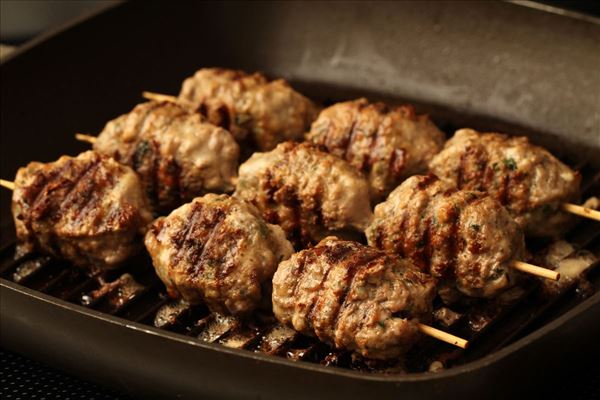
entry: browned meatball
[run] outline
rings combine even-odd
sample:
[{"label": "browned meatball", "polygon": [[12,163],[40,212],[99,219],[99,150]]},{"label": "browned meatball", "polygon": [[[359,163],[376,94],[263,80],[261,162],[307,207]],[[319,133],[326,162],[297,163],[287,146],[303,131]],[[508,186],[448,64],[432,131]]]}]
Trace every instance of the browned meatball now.
[{"label": "browned meatball", "polygon": [[470,129],[460,129],[446,144],[443,150],[430,163],[430,170],[442,179],[449,181],[460,188],[485,191],[504,205],[527,235],[536,236],[557,236],[566,230],[571,218],[567,213],[559,211],[563,202],[577,201],[579,193],[580,175],[565,165],[544,149],[530,143],[526,137],[512,137],[495,133],[479,133]]},{"label": "browned meatball", "polygon": [[181,102],[204,115],[212,123],[230,130],[239,142],[247,139],[262,151],[273,149],[278,143],[289,140],[300,140],[317,114],[317,109],[311,101],[294,90],[283,80],[269,81],[260,73],[248,74],[242,71],[214,68],[199,69],[194,76],[184,81],[179,97]]},{"label": "browned meatball", "polygon": [[138,173],[154,207],[159,212],[167,212],[199,195],[209,192],[228,192],[233,190],[234,185],[232,181],[237,172],[239,153],[239,147],[230,133],[223,129],[208,123],[202,122],[200,116],[177,104],[165,102],[148,102],[136,106],[132,111],[109,122],[95,142],[94,149],[100,153],[108,155],[120,162],[130,166]]},{"label": "browned meatball", "polygon": [[190,303],[204,302],[214,312],[237,316],[245,316],[266,301],[270,308],[268,300],[271,292],[271,279],[279,262],[289,257],[294,251],[280,227],[265,223],[257,209],[247,202],[224,195],[208,194],[178,208],[168,216],[157,219],[147,233],[145,243],[153,261],[157,273],[172,295],[180,296]]},{"label": "browned meatball", "polygon": [[340,240],[334,237],[328,237],[312,248],[295,254],[287,261],[281,262],[273,279],[273,311],[279,321],[307,335],[314,336],[337,348],[355,351],[368,358],[386,359],[399,357],[412,347],[419,337],[417,322],[431,313],[433,299],[435,295],[435,280],[421,272],[408,261],[355,242]]},{"label": "browned meatball", "polygon": [[409,105],[390,107],[382,103],[369,103],[365,98],[336,104],[322,111],[306,136],[306,139],[322,147],[327,151],[346,160],[366,175],[369,181],[372,199],[382,199],[400,183],[409,176],[426,171],[428,163],[435,154],[440,151],[444,143],[444,135],[429,119],[426,115],[416,115],[414,108]]},{"label": "browned meatball", "polygon": [[19,169],[16,176],[12,207],[18,241],[18,254],[24,254],[35,250],[69,261],[76,265],[94,270],[114,268],[141,249],[141,239],[152,219],[152,215],[139,179],[131,169],[89,150],[75,157],[64,156],[55,162],[47,163],[32,162],[26,167]]},{"label": "browned meatball", "polygon": [[453,282],[462,293],[477,297],[493,297],[515,283],[515,273],[511,266],[512,261],[521,260],[525,253],[524,236],[518,226],[507,211],[495,200],[481,192],[460,190],[432,175],[410,177],[391,193],[386,201],[375,207],[375,218],[365,232],[370,245],[411,259],[416,265],[436,278]]},{"label": "browned meatball", "polygon": [[291,142],[279,144],[275,150],[265,153],[256,153],[240,167],[235,196],[250,201],[259,208],[268,222],[281,225],[288,237],[295,245],[307,245],[317,242],[329,233],[335,231],[364,230],[372,216],[369,200],[368,185],[363,176],[354,168],[341,159],[318,150],[307,143],[299,144]]}]

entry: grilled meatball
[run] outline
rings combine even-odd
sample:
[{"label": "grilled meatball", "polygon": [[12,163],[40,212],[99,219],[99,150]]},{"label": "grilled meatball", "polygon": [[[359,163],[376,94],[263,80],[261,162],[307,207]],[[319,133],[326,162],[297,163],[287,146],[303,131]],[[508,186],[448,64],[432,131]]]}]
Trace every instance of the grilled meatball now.
[{"label": "grilled meatball", "polygon": [[463,189],[485,191],[504,205],[527,235],[536,236],[556,236],[565,230],[571,220],[568,214],[560,211],[561,203],[578,200],[580,175],[569,168],[544,149],[531,144],[526,137],[512,137],[495,133],[479,133],[470,129],[460,129],[446,144],[443,150],[431,161],[430,168],[433,173]]},{"label": "grilled meatball", "polygon": [[375,219],[365,232],[370,245],[411,259],[418,267],[439,279],[451,282],[465,295],[477,297],[493,297],[513,284],[516,277],[510,265],[513,260],[522,260],[525,252],[523,233],[505,209],[494,199],[478,191],[460,190],[432,175],[410,177],[391,193],[386,201],[375,207]]},{"label": "grilled meatball", "polygon": [[131,169],[92,151],[88,151],[76,157],[63,156],[55,162],[45,164],[34,162],[17,171],[12,207],[18,241],[18,254],[22,255],[35,250],[69,261],[78,266],[90,268],[94,270],[114,268],[141,249],[141,239],[152,219],[151,212],[138,177]]},{"label": "grilled meatball", "polygon": [[327,151],[346,160],[366,175],[369,181],[372,199],[382,199],[402,181],[412,175],[425,172],[432,157],[441,150],[444,142],[444,135],[429,119],[426,115],[416,115],[413,107],[409,105],[394,107],[389,107],[382,103],[369,103],[366,99],[362,98],[357,100],[336,104],[322,111],[316,121],[312,124],[311,131],[306,135],[306,139],[322,147]]},{"label": "grilled meatball", "polygon": [[162,102],[148,102],[136,106],[130,113],[123,115],[108,123],[94,144],[94,149],[132,167],[139,175],[156,211],[167,212],[199,195],[209,192],[227,192],[233,190],[232,180],[236,174],[238,165],[239,147],[230,133],[223,129],[201,121],[201,117],[174,103]]},{"label": "grilled meatball", "polygon": [[235,196],[250,201],[259,208],[268,222],[280,225],[294,244],[300,246],[315,243],[332,231],[342,231],[351,229],[362,230],[366,227],[372,216],[369,200],[368,184],[358,171],[341,159],[318,150],[307,143],[300,144],[287,142],[279,145],[269,153],[256,153],[240,167]]},{"label": "grilled meatball", "polygon": [[432,311],[432,302],[435,295],[435,282],[430,276],[421,272],[409,262],[373,248],[349,241],[344,241],[329,236],[313,248],[294,254],[288,261],[281,262],[273,279],[273,311],[279,321],[307,335],[314,336],[337,348],[355,351],[368,358],[385,359],[398,357],[410,349],[419,337],[417,321]]},{"label": "grilled meatball", "polygon": [[270,296],[271,279],[279,262],[289,257],[294,251],[280,227],[265,223],[257,209],[247,202],[224,195],[208,194],[178,208],[168,216],[157,219],[147,233],[145,243],[153,261],[157,273],[172,295],[182,297],[190,303],[204,302],[214,312],[237,316],[246,316]]},{"label": "grilled meatball", "polygon": [[213,68],[199,69],[194,76],[184,80],[178,100],[207,117],[210,122],[230,130],[239,142],[249,139],[260,151],[272,150],[278,143],[289,140],[300,140],[309,127],[317,112],[315,105],[308,99],[292,89],[284,80],[269,81],[260,73],[248,74],[241,71]]}]

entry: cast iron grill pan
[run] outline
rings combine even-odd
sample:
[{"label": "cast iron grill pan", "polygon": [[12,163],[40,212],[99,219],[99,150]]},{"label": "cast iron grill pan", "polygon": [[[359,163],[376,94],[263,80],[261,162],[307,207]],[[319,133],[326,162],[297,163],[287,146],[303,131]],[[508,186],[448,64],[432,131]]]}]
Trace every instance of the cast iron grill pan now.
[{"label": "cast iron grill pan", "polygon": [[[459,322],[453,325],[451,331],[469,340],[471,345],[466,351],[429,339],[407,358],[406,365],[367,359],[342,351],[337,351],[316,340],[299,334],[278,324],[272,316],[259,314],[249,321],[242,321],[212,313],[204,306],[193,306],[168,298],[165,288],[156,275],[147,254],[141,254],[117,270],[95,276],[48,256],[32,254],[21,258],[15,258],[13,241],[3,244],[0,254],[0,274],[2,278],[60,299],[127,320],[182,334],[201,341],[282,357],[295,361],[303,361],[367,372],[392,373],[425,372],[432,361],[440,360],[446,365],[460,365],[506,346],[538,326],[553,319],[585,298],[597,292],[600,282],[596,269],[597,262],[586,269],[584,284],[575,284],[558,295],[550,298],[539,289],[539,280],[533,279],[500,299],[474,301],[466,307]],[[566,235],[566,239],[578,250],[588,250],[600,258],[600,232],[593,221],[583,220]],[[583,197],[599,193],[598,174],[581,164],[578,169],[582,172]],[[529,244],[534,248],[543,249],[545,242]],[[440,325],[440,329],[449,329]]]},{"label": "cast iron grill pan", "polygon": [[[319,396],[333,398],[412,395],[434,397],[441,393],[452,396],[482,393],[494,397],[537,390],[533,384],[548,378],[540,366],[557,366],[598,352],[593,324],[599,313],[598,270],[594,264],[587,271],[588,286],[575,285],[550,301],[541,296],[539,285],[534,279],[508,301],[482,301],[465,310],[461,321],[448,330],[472,340],[467,352],[428,339],[401,364],[377,362],[332,349],[318,342],[280,327],[269,315],[257,315],[253,320],[243,322],[210,314],[204,306],[190,307],[167,298],[163,286],[154,273],[146,255],[140,255],[118,271],[94,277],[56,260],[38,254],[14,260],[14,228],[10,222],[9,195],[1,191],[2,238],[0,242],[0,272],[2,288],[2,344],[85,377],[136,394],[145,393],[190,396],[201,394],[222,397],[302,398]],[[434,96],[429,102],[405,92],[391,95],[384,81],[341,84],[312,71],[313,79],[307,79],[306,68],[278,58],[291,43],[279,43],[259,30],[247,33],[248,40],[274,40],[271,59],[251,46],[231,48],[240,32],[267,19],[285,32],[280,19],[298,11],[309,21],[317,11],[330,16],[361,13],[361,4],[339,6],[318,3],[313,7],[259,3],[253,7],[216,4],[183,7],[166,16],[159,6],[141,7],[135,3],[119,7],[44,42],[2,66],[2,177],[12,177],[17,167],[33,159],[53,160],[63,153],[75,154],[84,148],[72,140],[71,133],[79,130],[98,131],[104,122],[139,102],[139,92],[144,89],[176,93],[179,80],[201,65],[263,70],[276,76],[290,74],[295,87],[324,104],[361,96],[397,103],[408,100],[427,113],[449,134],[461,126],[526,134],[583,172],[585,197],[598,194],[598,162],[592,158],[585,130],[586,121],[580,121],[582,136],[569,137],[546,127],[546,135],[519,123],[511,123],[484,115],[486,111],[464,112]],[[421,10],[427,23],[440,23],[440,17],[451,15],[460,23],[461,12],[494,13],[500,19],[533,12],[510,5],[469,5],[457,3],[452,11],[441,4],[426,3]],[[581,221],[565,238],[577,247],[600,255],[599,231],[591,221]],[[67,59],[70,47],[77,45],[79,56],[72,64],[54,61],[49,54],[60,54]],[[387,5],[398,10],[398,18],[418,19],[409,6]],[[433,360],[442,360],[449,370],[435,373],[425,373]],[[180,40],[194,30],[203,50],[191,52],[191,40]],[[215,16],[201,27],[189,23],[202,13],[211,13]],[[65,102],[61,104],[48,89],[59,82]],[[528,243],[534,251],[541,251],[548,243]],[[142,22],[131,30],[128,18],[135,16]],[[36,134],[44,128],[56,133],[53,137]],[[537,24],[550,17],[528,15]],[[149,30],[160,19],[161,33]],[[228,24],[232,31],[213,30]],[[34,61],[46,60],[42,71]],[[534,126],[544,127],[543,121],[531,121]],[[106,41],[98,39],[98,32],[104,32]],[[82,95],[87,102],[72,101]],[[381,14],[368,16],[364,18],[382,18]],[[50,76],[64,77],[52,82]],[[23,118],[30,113],[39,118]],[[356,74],[365,74],[358,66]]]}]

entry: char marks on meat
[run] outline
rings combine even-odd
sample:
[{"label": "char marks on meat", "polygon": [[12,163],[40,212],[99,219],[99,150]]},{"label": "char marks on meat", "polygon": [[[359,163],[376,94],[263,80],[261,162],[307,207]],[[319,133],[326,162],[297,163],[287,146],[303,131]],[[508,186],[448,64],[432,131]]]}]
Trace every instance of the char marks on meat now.
[{"label": "char marks on meat", "polygon": [[136,106],[132,111],[109,122],[97,139],[94,145],[95,150],[131,167],[137,172],[156,211],[167,212],[197,196],[210,192],[228,192],[233,190],[233,180],[236,176],[240,150],[232,135],[224,129],[202,121],[200,116],[175,103],[163,102],[148,102]]},{"label": "char marks on meat", "polygon": [[572,219],[567,213],[559,211],[564,202],[577,202],[579,194],[580,175],[561,162],[546,150],[530,143],[526,137],[512,137],[496,133],[480,133],[471,129],[461,129],[447,142],[444,148],[430,163],[430,170],[442,179],[452,183],[462,189],[484,191],[503,204],[527,235],[536,236],[558,236],[567,229]]},{"label": "char marks on meat", "polygon": [[170,294],[176,297],[180,297],[193,304],[204,302],[212,311],[227,315],[246,316],[258,307],[263,306],[270,293],[270,282],[278,263],[292,255],[293,249],[280,227],[265,223],[257,209],[245,201],[224,195],[208,194],[176,209],[168,216],[157,219],[147,233],[145,243],[159,277],[165,284]]},{"label": "char marks on meat", "polygon": [[368,224],[372,216],[369,200],[368,184],[362,175],[345,161],[319,150],[307,143],[299,144],[291,142],[279,144],[275,150],[265,153],[255,153],[250,159],[240,166],[239,177],[234,196],[250,201],[261,211],[268,222],[281,225],[290,240],[297,246],[307,245],[317,242],[329,233],[334,231],[355,230],[362,231]]},{"label": "char marks on meat", "polygon": [[288,260],[280,263],[273,279],[273,311],[280,322],[304,334],[317,337],[322,341],[339,349],[354,351],[368,358],[386,359],[399,357],[412,347],[419,337],[417,322],[431,313],[433,299],[435,295],[435,280],[420,271],[411,263],[376,249],[354,242],[340,240],[334,237],[327,237],[314,247],[295,254]]},{"label": "char marks on meat", "polygon": [[12,208],[19,244],[19,254],[36,250],[69,261],[78,266],[96,269],[108,269],[116,267],[140,249],[140,240],[152,218],[151,212],[138,177],[131,169],[92,151],[88,151],[76,157],[64,156],[52,163],[33,162],[17,172]]},{"label": "char marks on meat", "polygon": [[518,226],[504,208],[492,198],[478,191],[460,190],[430,174],[425,176],[415,176],[408,179],[391,193],[386,201],[376,206],[373,223],[365,230],[370,245],[411,259],[418,267],[439,279],[453,281],[461,292],[470,296],[481,297],[493,297],[515,283],[515,276],[510,265],[513,260],[522,260],[525,252],[524,237]]},{"label": "char marks on meat", "polygon": [[270,81],[260,73],[248,74],[242,71],[213,68],[199,69],[194,75],[184,81],[179,97],[182,104],[200,112],[212,123],[227,129],[241,142],[249,139],[260,151],[272,150],[278,143],[289,140],[300,140],[317,114],[317,108],[310,100],[292,89],[285,80]]},{"label": "char marks on meat", "polygon": [[366,99],[362,98],[357,100],[339,103],[323,110],[312,125],[310,132],[306,134],[306,139],[314,143],[328,152],[346,160],[368,177],[372,199],[382,199],[402,181],[412,175],[425,172],[429,162],[435,154],[441,150],[444,142],[444,135],[429,119],[426,115],[416,115],[414,108],[409,105],[389,107],[382,103],[369,103]]}]

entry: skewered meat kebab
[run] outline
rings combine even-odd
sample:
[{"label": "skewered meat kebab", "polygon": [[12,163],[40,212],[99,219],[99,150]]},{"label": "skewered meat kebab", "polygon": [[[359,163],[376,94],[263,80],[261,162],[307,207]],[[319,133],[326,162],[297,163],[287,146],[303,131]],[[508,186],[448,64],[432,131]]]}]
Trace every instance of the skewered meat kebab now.
[{"label": "skewered meat kebab", "polygon": [[[355,351],[368,358],[387,359],[399,357],[412,347],[420,337],[419,332],[430,334],[432,328],[418,322],[431,313],[436,283],[429,275],[421,272],[407,260],[400,259],[382,251],[350,241],[343,241],[333,237],[327,237],[314,247],[295,254],[288,260],[280,264],[273,278],[273,311],[279,321],[309,336],[316,336],[322,341],[337,348]],[[466,341],[455,337],[444,339],[462,347],[466,346]]]},{"label": "skewered meat kebab", "polygon": [[[525,255],[524,235],[514,220],[499,202],[481,192],[456,189],[453,185],[430,174],[426,176],[414,176],[406,180],[391,193],[386,201],[375,207],[374,220],[365,232],[370,245],[412,260],[422,270],[443,281],[452,282],[459,291],[469,296],[489,298],[497,295],[514,284],[517,278],[516,269],[527,269],[529,264],[519,262]],[[558,279],[558,273],[540,267],[530,266],[530,272],[537,272],[550,279]]]},{"label": "skewered meat kebab", "polygon": [[249,74],[242,71],[214,68],[199,69],[192,77],[184,81],[178,97],[156,94],[145,92],[144,97],[152,99],[178,101],[193,110],[199,112],[214,124],[228,129],[240,143],[248,139],[261,151],[272,150],[278,143],[290,140],[300,140],[317,114],[317,108],[310,100],[292,89],[287,82],[281,79],[270,81],[260,73]]},{"label": "skewered meat kebab", "polygon": [[442,151],[444,136],[425,116],[416,116],[411,106],[390,108],[381,103],[370,104],[363,99],[333,105],[322,111],[305,138],[315,143],[329,152],[348,161],[368,177],[373,199],[379,199],[385,196],[408,176],[424,172],[428,163],[433,173],[444,179],[449,180],[460,188],[487,191],[505,205],[526,233],[533,236],[555,236],[565,229],[564,225],[569,221],[568,215],[560,210],[600,221],[600,212],[565,202],[576,200],[579,192],[580,176],[543,149],[530,144],[526,138],[512,138],[498,134],[481,134],[469,129],[461,129],[446,144]]},{"label": "skewered meat kebab", "polygon": [[526,234],[532,236],[556,236],[565,230],[565,225],[569,225],[570,217],[561,210],[600,220],[600,212],[567,203],[578,200],[580,181],[580,175],[558,160],[546,150],[530,143],[526,137],[512,137],[495,133],[480,133],[471,129],[461,129],[446,143],[444,149],[434,157],[430,164],[430,171],[461,189],[485,191],[504,205]]},{"label": "skewered meat kebab", "polygon": [[12,210],[18,239],[17,254],[23,255],[33,251],[37,251],[67,260],[78,266],[98,270],[114,268],[141,249],[141,239],[153,217],[138,177],[131,169],[92,151],[87,151],[75,157],[64,156],[54,162],[46,163],[33,162],[18,171],[14,183],[3,181],[1,185],[13,188]]},{"label": "skewered meat kebab", "polygon": [[339,103],[323,110],[311,127],[310,132],[306,134],[306,139],[314,143],[328,152],[344,159],[365,174],[369,181],[372,199],[382,199],[405,179],[412,175],[426,172],[429,162],[443,147],[445,138],[443,133],[432,123],[426,115],[416,115],[414,108],[409,105],[390,107],[382,103],[369,103],[366,99],[362,98],[357,100]]},{"label": "skewered meat kebab", "polygon": [[158,275],[174,297],[180,297],[193,304],[203,302],[214,312],[237,316],[246,316],[266,300],[270,309],[271,279],[280,261],[289,258],[294,250],[279,226],[265,223],[257,209],[247,202],[224,195],[208,194],[178,208],[168,216],[157,219],[151,226],[146,235],[145,243]]},{"label": "skewered meat kebab", "polygon": [[240,149],[231,134],[224,129],[202,121],[200,116],[175,103],[165,102],[147,102],[136,106],[132,111],[108,122],[98,137],[93,140],[93,146],[95,151],[112,157],[119,162],[132,167],[137,172],[156,211],[165,212],[208,192],[228,192],[234,189],[233,180],[236,176]]},{"label": "skewered meat kebab", "polygon": [[354,168],[339,158],[321,151],[307,143],[286,142],[279,145],[272,151],[265,153],[256,153],[248,160],[240,166],[238,180],[234,196],[247,200],[258,208],[269,223],[278,224],[283,228],[289,240],[298,246],[315,243],[333,231],[354,230],[362,231],[368,224],[372,216],[369,200],[368,184],[362,175]]}]

